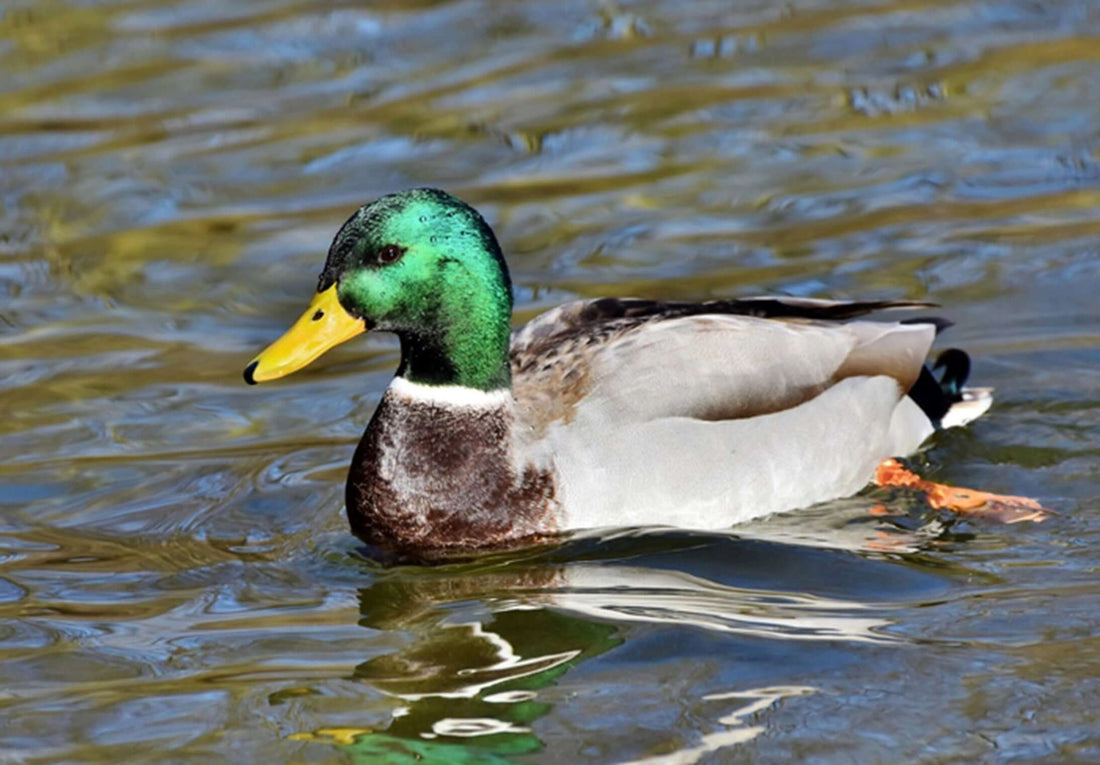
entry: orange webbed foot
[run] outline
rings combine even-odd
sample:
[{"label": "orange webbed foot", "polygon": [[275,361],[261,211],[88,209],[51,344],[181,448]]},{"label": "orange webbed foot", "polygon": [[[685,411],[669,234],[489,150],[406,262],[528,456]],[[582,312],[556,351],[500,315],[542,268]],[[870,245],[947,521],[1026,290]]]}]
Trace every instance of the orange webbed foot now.
[{"label": "orange webbed foot", "polygon": [[903,466],[895,458],[882,461],[876,470],[874,484],[881,486],[891,486],[916,490],[925,494],[930,505],[937,509],[948,509],[965,516],[981,518],[1008,524],[1024,522],[1041,522],[1049,518],[1052,512],[1044,508],[1035,499],[1009,495],[1001,495],[960,487],[954,487],[925,480]]}]

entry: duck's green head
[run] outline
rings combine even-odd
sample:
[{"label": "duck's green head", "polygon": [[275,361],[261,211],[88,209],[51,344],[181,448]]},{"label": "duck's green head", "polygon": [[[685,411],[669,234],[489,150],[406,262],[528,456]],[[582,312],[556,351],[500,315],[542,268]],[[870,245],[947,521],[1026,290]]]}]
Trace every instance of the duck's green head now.
[{"label": "duck's green head", "polygon": [[509,385],[508,352],[512,295],[508,272],[494,234],[478,212],[455,197],[437,189],[415,189],[384,196],[360,208],[339,230],[330,248],[315,297],[304,314],[286,334],[256,357],[244,371],[247,383],[276,379],[306,366],[325,351],[369,329],[394,332],[401,338],[402,360],[398,373],[416,382],[439,385],[461,385],[489,390]]}]

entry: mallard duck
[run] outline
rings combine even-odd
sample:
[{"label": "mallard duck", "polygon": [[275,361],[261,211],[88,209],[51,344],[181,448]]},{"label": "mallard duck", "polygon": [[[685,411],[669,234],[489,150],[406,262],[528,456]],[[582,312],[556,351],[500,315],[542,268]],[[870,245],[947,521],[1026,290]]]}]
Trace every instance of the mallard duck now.
[{"label": "mallard duck", "polygon": [[280,378],[310,363],[328,349],[368,330],[393,332],[400,338],[401,361],[353,456],[345,496],[352,531],[369,544],[399,556],[422,557],[541,540],[566,530],[613,526],[667,526],[709,530],[855,493],[867,484],[884,458],[912,454],[936,428],[963,424],[984,412],[992,402],[989,391],[963,389],[970,361],[959,349],[943,353],[934,368],[924,365],[934,338],[947,322],[921,318],[886,322],[859,318],[873,311],[929,305],[902,301],[846,302],[770,297],[692,303],[610,298],[575,301],[542,314],[514,333],[511,329],[512,290],[507,267],[493,230],[475,209],[443,191],[423,187],[384,196],[358,209],[336,233],[310,306],[287,333],[251,361],[243,374],[249,384]]}]

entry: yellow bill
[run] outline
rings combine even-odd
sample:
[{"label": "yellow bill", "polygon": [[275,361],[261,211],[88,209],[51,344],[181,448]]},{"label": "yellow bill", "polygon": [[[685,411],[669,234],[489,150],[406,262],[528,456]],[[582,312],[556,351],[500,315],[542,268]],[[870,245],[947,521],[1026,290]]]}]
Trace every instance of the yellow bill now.
[{"label": "yellow bill", "polygon": [[334,285],[315,295],[308,308],[288,331],[253,359],[243,372],[246,383],[253,384],[283,377],[305,367],[329,349],[366,331],[364,320],[353,317],[340,305]]}]

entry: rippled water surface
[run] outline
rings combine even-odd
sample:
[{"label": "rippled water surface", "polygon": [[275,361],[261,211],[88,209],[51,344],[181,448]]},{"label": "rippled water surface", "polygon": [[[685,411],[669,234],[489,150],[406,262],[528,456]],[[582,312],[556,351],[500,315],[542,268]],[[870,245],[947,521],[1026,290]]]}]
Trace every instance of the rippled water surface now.
[{"label": "rippled water surface", "polygon": [[[0,5],[0,659],[0,761],[468,762],[1100,762],[1100,96],[1100,5],[1090,2],[890,0],[761,2],[206,2],[25,2]],[[397,361],[394,341],[378,335],[354,342],[282,384],[247,389],[239,371],[303,309],[334,231],[360,202],[411,185],[445,186],[480,208],[496,228],[513,266],[519,321],[571,297],[609,294],[698,298],[772,292],[821,297],[931,299],[956,323],[949,340],[972,351],[975,383],[998,387],[996,407],[969,431],[940,434],[915,464],[932,479],[1036,497],[1059,514],[1043,525],[960,521],[909,496],[879,492],[706,535],[620,529],[553,547],[432,568],[386,568],[363,557],[342,516],[343,475],[355,444]]]}]

